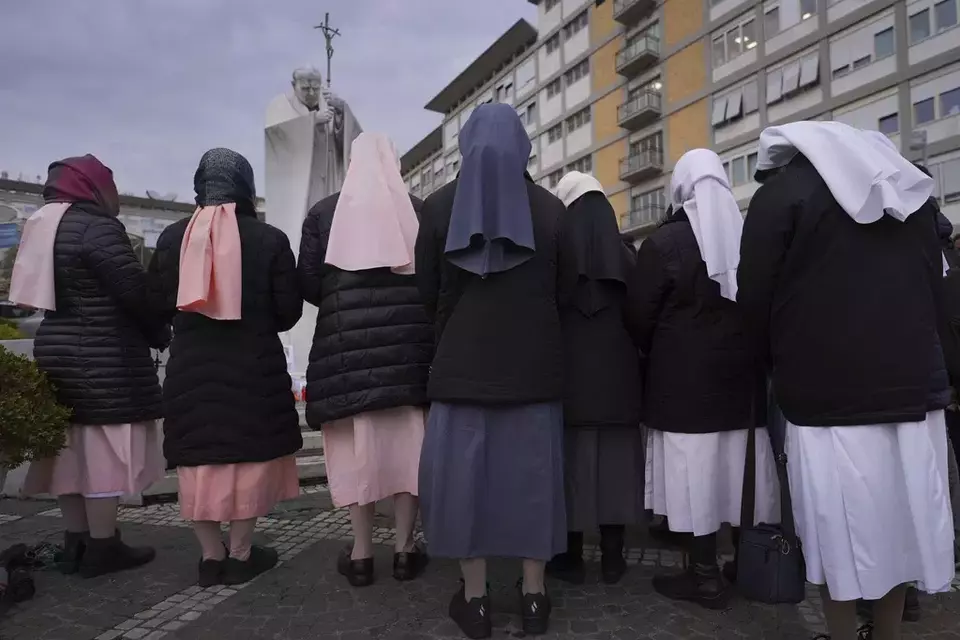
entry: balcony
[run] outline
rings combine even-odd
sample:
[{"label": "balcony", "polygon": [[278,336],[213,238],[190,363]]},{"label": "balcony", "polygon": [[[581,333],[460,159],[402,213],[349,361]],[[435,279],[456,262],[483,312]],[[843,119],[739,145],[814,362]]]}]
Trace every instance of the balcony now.
[{"label": "balcony", "polygon": [[661,94],[653,90],[645,90],[634,96],[618,107],[618,123],[620,127],[631,131],[639,129],[658,119],[661,114]]},{"label": "balcony", "polygon": [[613,11],[613,19],[623,25],[629,26],[635,24],[648,15],[656,8],[656,0],[614,0]]},{"label": "balcony", "polygon": [[657,205],[646,205],[632,210],[627,213],[622,215],[620,221],[620,230],[622,235],[631,238],[635,238],[651,230],[658,224],[665,212],[664,207]]},{"label": "balcony", "polygon": [[633,184],[637,183],[660,174],[663,168],[663,152],[659,149],[650,149],[626,156],[620,160],[620,180]]},{"label": "balcony", "polygon": [[658,62],[660,57],[659,39],[652,36],[644,36],[619,51],[616,56],[616,72],[625,77],[633,77],[650,68]]}]

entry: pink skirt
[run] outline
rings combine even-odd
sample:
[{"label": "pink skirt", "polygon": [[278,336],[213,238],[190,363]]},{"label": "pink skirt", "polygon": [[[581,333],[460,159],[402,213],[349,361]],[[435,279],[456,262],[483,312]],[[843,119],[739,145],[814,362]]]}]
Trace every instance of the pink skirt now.
[{"label": "pink skirt", "polygon": [[79,494],[88,497],[113,497],[140,493],[164,475],[165,465],[162,454],[161,428],[156,420],[142,422],[103,426],[73,425],[68,429],[65,448],[54,458],[38,460],[31,463],[24,482],[24,493],[31,496],[49,494],[57,496]]},{"label": "pink skirt", "polygon": [[264,516],[272,510],[278,501],[299,497],[299,482],[295,455],[291,455],[264,462],[178,467],[180,515],[184,520],[226,522],[249,519]]},{"label": "pink skirt", "polygon": [[386,410],[366,412],[324,425],[322,429],[326,467],[332,500],[336,507],[370,504],[399,493],[418,495],[418,480],[420,453],[424,435],[424,410],[416,407],[400,407]]}]

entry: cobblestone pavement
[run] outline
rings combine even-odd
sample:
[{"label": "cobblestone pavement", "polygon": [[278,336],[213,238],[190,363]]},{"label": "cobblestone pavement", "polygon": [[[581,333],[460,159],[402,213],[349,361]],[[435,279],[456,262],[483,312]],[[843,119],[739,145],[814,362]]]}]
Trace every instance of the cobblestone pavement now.
[{"label": "cobblestone pavement", "polygon": [[[390,530],[379,526],[376,533],[378,582],[368,589],[351,589],[335,571],[335,557],[350,532],[346,512],[327,508],[323,498],[309,495],[281,506],[258,526],[258,540],[280,550],[282,562],[276,569],[239,588],[198,589],[195,585],[198,550],[190,529],[178,517],[174,504],[123,509],[121,516],[125,540],[157,546],[158,560],[142,569],[85,581],[46,570],[35,573],[39,594],[0,619],[0,640],[105,640],[128,639],[204,640],[223,637],[239,640],[290,640],[317,638],[336,640],[453,640],[461,637],[445,612],[458,578],[456,563],[435,559],[421,579],[400,585],[390,577],[392,557]],[[619,586],[600,585],[594,572],[580,588],[549,583],[554,609],[548,639],[631,640],[721,639],[805,640],[823,630],[816,591],[800,606],[769,607],[736,600],[728,611],[712,612],[662,599],[651,590],[650,578],[659,568],[680,566],[682,555],[676,551],[632,547],[629,552],[630,571]],[[0,549],[15,542],[58,541],[61,533],[59,513],[51,503],[0,501]],[[923,621],[906,626],[905,638],[960,640],[960,581],[952,593],[935,597],[923,596]],[[515,582],[519,574],[519,563],[504,560],[491,563],[490,574],[496,638],[520,637]]]}]

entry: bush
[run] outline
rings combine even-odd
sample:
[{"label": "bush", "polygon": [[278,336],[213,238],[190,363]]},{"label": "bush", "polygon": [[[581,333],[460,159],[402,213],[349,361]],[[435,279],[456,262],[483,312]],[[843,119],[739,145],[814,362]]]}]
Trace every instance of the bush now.
[{"label": "bush", "polygon": [[53,457],[64,447],[71,411],[57,402],[53,388],[45,376],[30,359],[15,354],[0,346],[0,463],[11,468],[32,460]]},{"label": "bush", "polygon": [[22,339],[25,337],[14,323],[7,321],[0,321],[0,340],[15,340]]}]

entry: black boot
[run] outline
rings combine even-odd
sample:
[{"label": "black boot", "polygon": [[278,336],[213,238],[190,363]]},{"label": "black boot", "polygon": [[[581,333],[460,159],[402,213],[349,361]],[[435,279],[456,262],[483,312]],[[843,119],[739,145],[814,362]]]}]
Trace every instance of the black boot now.
[{"label": "black boot", "polygon": [[473,598],[467,602],[465,595],[465,587],[461,579],[461,587],[454,595],[450,603],[448,611],[450,617],[467,637],[473,640],[488,638],[492,636],[492,627],[490,605],[490,600],[488,595]]},{"label": "black boot", "polygon": [[601,576],[605,584],[617,584],[627,571],[627,565],[623,554],[624,550],[624,525],[600,525],[601,540],[600,544],[601,552]]},{"label": "black boot", "polygon": [[352,550],[352,545],[349,545],[343,549],[338,557],[337,564],[338,573],[346,577],[350,585],[354,587],[365,587],[373,584],[374,580],[374,561],[373,557],[360,559],[355,560],[351,558]]},{"label": "black boot", "polygon": [[224,545],[224,555],[222,560],[201,558],[198,564],[198,586],[204,588],[214,586],[222,583],[226,560],[229,555],[227,548]]},{"label": "black boot", "polygon": [[724,609],[729,601],[729,591],[724,582],[719,568],[715,563],[711,565],[695,564],[682,571],[671,574],[661,574],[653,577],[653,588],[660,594],[670,599],[688,601],[693,602],[709,609]]},{"label": "black boot", "polygon": [[557,555],[546,564],[546,574],[568,583],[576,585],[584,584],[585,578],[585,564],[583,558],[583,532],[567,532],[567,551]]},{"label": "black boot", "polygon": [[150,563],[155,557],[155,550],[151,547],[131,547],[122,542],[120,534],[118,530],[113,537],[104,539],[90,538],[86,541],[86,548],[80,561],[79,572],[83,578],[90,578],[138,567]]},{"label": "black boot", "polygon": [[542,635],[547,632],[549,625],[549,619],[552,608],[551,602],[546,592],[537,594],[531,593],[522,593],[522,579],[518,582],[517,587],[520,599],[522,619],[522,629],[525,635]]},{"label": "black boot", "polygon": [[906,622],[918,622],[921,617],[921,610],[918,589],[913,585],[909,585],[905,594],[904,609],[902,616],[902,620]]},{"label": "black boot", "polygon": [[243,561],[233,558],[227,558],[224,562],[222,581],[223,585],[236,585],[245,583],[276,566],[279,559],[278,552],[274,549],[257,545],[252,545],[250,555],[247,560]]},{"label": "black boot", "polygon": [[78,572],[80,568],[80,564],[87,546],[89,536],[89,532],[76,532],[64,531],[64,539],[63,550],[55,555],[55,563],[60,572],[64,574],[73,574]]}]

